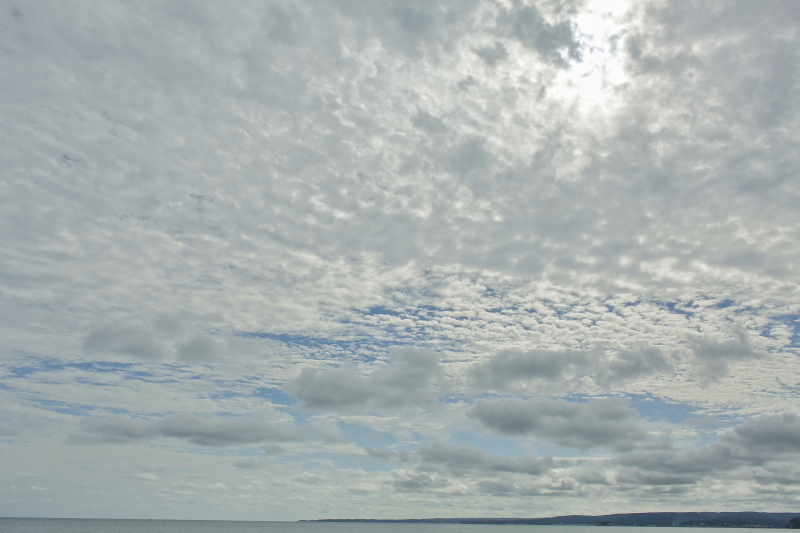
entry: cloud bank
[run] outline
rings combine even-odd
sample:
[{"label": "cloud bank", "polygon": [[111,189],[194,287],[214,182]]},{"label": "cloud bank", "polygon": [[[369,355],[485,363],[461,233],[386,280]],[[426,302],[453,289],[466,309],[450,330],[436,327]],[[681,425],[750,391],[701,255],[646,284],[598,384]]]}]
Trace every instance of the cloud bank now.
[{"label": "cloud bank", "polygon": [[285,428],[261,421],[237,419],[227,420],[205,420],[190,414],[181,413],[169,416],[159,420],[144,420],[115,416],[104,418],[91,418],[82,420],[76,433],[70,435],[67,442],[71,444],[129,444],[149,441],[162,437],[169,437],[184,440],[192,445],[215,447],[238,446],[278,442],[294,442],[305,440],[301,433],[293,428]]},{"label": "cloud bank", "polygon": [[608,398],[583,404],[568,402],[564,400],[535,399],[529,400],[515,399],[477,400],[468,414],[490,429],[508,435],[532,435],[552,442],[561,447],[572,447],[584,450],[598,446],[621,450],[629,449],[647,437],[647,433],[640,420],[637,411],[629,406],[627,401],[617,398]]}]

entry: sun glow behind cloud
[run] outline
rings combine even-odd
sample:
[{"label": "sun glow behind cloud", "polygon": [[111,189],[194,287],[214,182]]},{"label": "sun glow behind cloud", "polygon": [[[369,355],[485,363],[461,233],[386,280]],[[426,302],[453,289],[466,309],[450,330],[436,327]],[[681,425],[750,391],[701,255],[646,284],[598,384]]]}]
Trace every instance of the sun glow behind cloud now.
[{"label": "sun glow behind cloud", "polygon": [[596,0],[588,3],[573,20],[576,28],[576,39],[579,44],[580,60],[569,62],[569,66],[564,70],[561,81],[560,90],[565,97],[574,100],[581,109],[583,119],[589,120],[600,115],[611,116],[625,102],[620,93],[623,85],[629,81],[629,75],[625,69],[625,56],[624,49],[625,31],[629,23],[624,17],[631,17],[629,1],[612,1]]}]

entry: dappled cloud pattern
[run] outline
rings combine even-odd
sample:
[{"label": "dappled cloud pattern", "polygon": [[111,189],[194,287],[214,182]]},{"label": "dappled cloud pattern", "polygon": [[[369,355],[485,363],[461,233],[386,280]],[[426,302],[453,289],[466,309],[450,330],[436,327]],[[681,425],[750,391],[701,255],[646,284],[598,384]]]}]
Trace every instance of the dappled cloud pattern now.
[{"label": "dappled cloud pattern", "polygon": [[0,511],[6,515],[263,520],[360,517],[517,516],[669,510],[788,510],[800,499],[797,405],[800,386],[800,99],[800,4],[794,0],[705,2],[565,0],[243,0],[235,2],[78,2],[0,0],[0,159],[0,280]]}]

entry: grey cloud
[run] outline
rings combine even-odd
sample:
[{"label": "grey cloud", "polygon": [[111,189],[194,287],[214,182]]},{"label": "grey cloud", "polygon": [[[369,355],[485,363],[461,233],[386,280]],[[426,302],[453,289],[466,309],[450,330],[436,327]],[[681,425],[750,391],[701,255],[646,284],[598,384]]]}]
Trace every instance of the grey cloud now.
[{"label": "grey cloud", "polygon": [[178,347],[178,354],[181,359],[188,362],[197,363],[212,362],[217,360],[221,352],[221,349],[217,341],[208,336],[196,336]]},{"label": "grey cloud", "polygon": [[298,39],[298,27],[297,14],[291,12],[291,9],[284,6],[273,4],[265,15],[264,22],[268,36],[272,41],[286,45],[294,45]]},{"label": "grey cloud", "polygon": [[285,447],[273,443],[269,443],[263,447],[265,453],[270,454],[282,454],[288,451]]},{"label": "grey cloud", "polygon": [[589,465],[587,466],[582,466],[569,469],[569,475],[576,481],[583,484],[596,485],[610,485],[612,481],[608,469],[595,466]]},{"label": "grey cloud", "polygon": [[179,313],[157,313],[147,327],[133,326],[118,324],[100,326],[92,329],[84,340],[83,347],[86,353],[100,356],[115,354],[128,355],[151,361],[177,358],[181,363],[196,364],[222,363],[232,352],[245,353],[258,351],[255,341],[238,337],[213,335],[203,332],[209,329],[215,329],[219,317],[210,314],[200,317],[187,312]]},{"label": "grey cloud", "polygon": [[[795,465],[800,457],[800,418],[795,414],[786,414],[753,418],[721,434],[716,442],[693,448],[677,449],[667,446],[640,447],[621,453],[618,457],[602,461],[585,462],[564,470],[563,486],[575,488],[577,484],[606,486],[615,490],[629,491],[633,487],[649,486],[659,490],[680,491],[705,479],[724,479],[753,480],[762,485],[794,486],[800,483],[799,472]],[[515,485],[506,481],[494,488],[499,492],[519,491]],[[464,461],[469,461],[469,454],[463,454]],[[492,486],[487,485],[484,490],[493,491]]]},{"label": "grey cloud", "polygon": [[566,59],[580,60],[580,46],[575,36],[573,25],[566,20],[553,24],[549,23],[535,6],[521,5],[504,14],[502,19],[510,28],[510,34],[525,46],[534,49],[544,58],[558,65],[566,65]]},{"label": "grey cloud", "polygon": [[298,377],[289,382],[285,387],[286,391],[301,400],[303,407],[311,409],[329,409],[358,407],[366,405],[380,393],[371,383],[369,379],[357,375],[358,370],[353,367],[342,367],[328,370],[320,370],[316,368],[304,368]]},{"label": "grey cloud", "polygon": [[481,481],[478,485],[484,492],[492,494],[505,495],[516,492],[518,487],[513,483],[505,481]]},{"label": "grey cloud", "polygon": [[411,458],[411,453],[406,450],[401,450],[379,449],[369,447],[365,447],[364,450],[369,456],[383,460],[400,463],[407,463]]},{"label": "grey cloud", "polygon": [[143,441],[157,437],[159,433],[156,423],[147,420],[126,418],[121,416],[113,416],[105,418],[93,418],[80,420],[79,432],[71,434],[66,441],[71,444],[97,444],[101,443],[126,444]]},{"label": "grey cloud", "polygon": [[399,23],[402,28],[409,33],[418,35],[425,34],[433,25],[434,21],[434,17],[429,11],[416,6],[406,5],[396,10],[396,16]]},{"label": "grey cloud", "polygon": [[464,488],[463,482],[478,481],[477,486],[485,492],[505,493],[510,492],[522,492],[518,486],[503,478],[508,476],[523,475],[528,479],[538,480],[555,466],[552,457],[512,457],[497,455],[491,455],[477,448],[467,445],[449,445],[435,441],[422,444],[417,450],[415,454],[421,461],[411,469],[393,471],[393,484],[396,490],[410,492],[443,492],[448,491],[463,492]]},{"label": "grey cloud", "polygon": [[598,384],[606,388],[623,383],[628,380],[671,370],[675,366],[660,348],[651,346],[641,346],[637,348],[619,351],[611,358],[603,363],[597,370],[595,378]]},{"label": "grey cloud", "polygon": [[494,162],[494,157],[485,147],[485,139],[479,136],[473,136],[464,140],[452,148],[447,154],[443,162],[448,171],[472,181],[473,186],[480,188],[489,185],[483,183],[486,179],[486,175]]},{"label": "grey cloud", "polygon": [[326,370],[311,368],[304,368],[299,376],[287,383],[286,391],[299,399],[303,408],[323,410],[359,410],[375,408],[398,408],[414,406],[432,406],[436,401],[434,382],[442,374],[436,353],[426,349],[410,348],[398,348],[391,351],[386,366],[375,371],[368,376],[360,376],[355,367],[343,367]]},{"label": "grey cloud", "polygon": [[321,484],[324,480],[321,476],[308,472],[303,472],[291,478],[289,480],[311,485],[316,485]]},{"label": "grey cloud", "polygon": [[164,354],[162,346],[154,340],[152,332],[139,328],[130,326],[109,325],[96,328],[90,332],[84,342],[83,348],[87,353],[98,354],[109,354],[107,353],[130,355],[144,359],[157,360],[162,358]]},{"label": "grey cloud", "polygon": [[588,352],[577,350],[537,350],[526,352],[511,350],[504,350],[493,356],[488,362],[474,364],[469,370],[468,374],[469,378],[475,386],[489,390],[504,391],[523,382],[534,380],[546,382],[545,387],[559,384],[582,371],[585,371],[590,361]]},{"label": "grey cloud", "polygon": [[4,424],[0,423],[0,438],[14,436],[18,434],[16,430],[11,427]]},{"label": "grey cloud", "polygon": [[[444,0],[435,2],[412,0],[385,2],[364,2],[348,0],[334,0],[340,12],[352,20],[360,22],[371,29],[370,33],[380,39],[384,46],[393,51],[398,51],[411,57],[417,58],[427,53],[436,54],[438,47],[445,45],[450,41],[454,29],[459,29],[459,24],[464,22],[480,3],[474,0]],[[429,51],[426,47],[434,48]]]},{"label": "grey cloud", "polygon": [[754,479],[761,485],[771,485],[796,486],[800,485],[800,468],[795,461],[793,464],[781,463],[756,470],[753,474]]},{"label": "grey cloud", "polygon": [[487,46],[473,49],[473,52],[477,55],[488,65],[492,67],[496,66],[497,63],[508,58],[508,53],[504,45],[498,41],[491,47]]},{"label": "grey cloud", "polygon": [[569,388],[579,378],[588,376],[593,373],[595,382],[602,387],[607,388],[622,384],[629,380],[670,370],[674,367],[672,360],[658,347],[642,345],[638,347],[616,351],[607,359],[600,350],[534,350],[525,352],[516,350],[506,350],[498,352],[486,362],[474,364],[468,371],[469,380],[478,390],[511,391],[522,389],[541,391]]},{"label": "grey cloud", "polygon": [[153,327],[158,334],[167,337],[180,335],[186,331],[188,326],[194,317],[189,313],[160,313],[155,316],[153,320]]},{"label": "grey cloud", "polygon": [[78,432],[71,434],[66,441],[70,444],[127,444],[146,441],[161,437],[172,437],[200,446],[220,447],[256,444],[268,442],[292,442],[304,440],[301,434],[294,428],[286,428],[262,421],[250,419],[234,419],[214,420],[202,419],[190,414],[175,414],[159,420],[149,420],[133,419],[120,416],[83,419],[80,423]]},{"label": "grey cloud", "polygon": [[482,450],[468,445],[447,445],[437,441],[421,445],[416,452],[422,459],[421,468],[427,465],[442,466],[458,476],[471,471],[478,471],[492,473],[502,472],[511,473],[522,473],[532,475],[540,475],[553,467],[553,461],[551,457],[537,458],[525,457],[515,458],[488,454]]},{"label": "grey cloud", "polygon": [[616,461],[622,467],[618,476],[621,482],[641,484],[693,484],[705,477],[716,476],[745,467],[759,467],[777,461],[796,461],[800,454],[800,418],[794,413],[753,418],[722,434],[716,442],[692,449],[678,450],[637,450],[623,454]]},{"label": "grey cloud", "polygon": [[670,486],[693,485],[698,479],[693,475],[654,471],[649,471],[645,469],[640,469],[634,471],[623,469],[616,473],[615,481],[619,484],[645,485],[662,486]]},{"label": "grey cloud", "polygon": [[645,74],[657,71],[662,66],[662,62],[660,58],[649,54],[645,54],[642,48],[643,44],[643,38],[639,35],[630,35],[625,41],[625,48],[634,65],[633,67],[636,72],[641,74]]},{"label": "grey cloud", "polygon": [[478,420],[487,427],[502,434],[513,435],[530,435],[562,446],[586,449],[597,447],[606,447],[618,450],[625,450],[633,448],[648,436],[637,410],[629,406],[629,401],[618,398],[607,398],[583,404],[560,400],[536,399],[529,400],[515,399],[478,400],[469,411],[469,416]]},{"label": "grey cloud", "polygon": [[766,455],[790,453],[800,453],[800,417],[792,413],[785,413],[780,415],[764,416],[748,420],[720,437],[721,441],[728,444],[745,448],[751,451]]},{"label": "grey cloud", "polygon": [[432,475],[422,472],[405,471],[396,473],[393,483],[394,488],[400,492],[427,492],[445,488],[450,484],[450,480],[444,476],[436,475]]},{"label": "grey cloud", "polygon": [[620,466],[615,473],[615,479],[617,483],[625,485],[691,485],[708,475],[718,475],[740,465],[720,456],[716,453],[724,450],[717,450],[718,446],[714,446],[695,453],[646,452],[642,451],[621,457],[618,461]]},{"label": "grey cloud", "polygon": [[431,134],[441,133],[447,130],[447,127],[441,119],[430,114],[420,109],[411,119],[413,126],[423,130]]},{"label": "grey cloud", "polygon": [[468,88],[476,83],[476,79],[472,75],[468,75],[457,83],[457,87],[462,91],[466,91],[470,89]]},{"label": "grey cloud", "polygon": [[637,467],[634,471],[627,472],[623,470],[624,479],[641,484],[647,484],[648,478],[654,485],[658,475],[666,484],[673,484],[679,479],[683,479],[682,483],[693,482],[699,477],[713,473],[719,473],[731,470],[747,463],[746,454],[742,456],[741,450],[719,442],[716,442],[699,448],[683,450],[638,450],[622,455],[619,459],[619,465]]},{"label": "grey cloud", "polygon": [[301,434],[297,430],[284,428],[269,423],[244,419],[216,420],[204,420],[192,415],[184,414],[178,414],[166,418],[159,422],[159,430],[162,436],[180,438],[201,446],[224,446],[259,443],[272,441],[283,442],[290,442],[304,440]]},{"label": "grey cloud", "polygon": [[240,459],[233,462],[233,465],[237,468],[244,470],[255,471],[261,470],[270,465],[262,459],[257,458],[253,457],[249,457],[244,459]]},{"label": "grey cloud", "polygon": [[734,362],[756,358],[760,356],[750,347],[748,332],[742,328],[737,328],[734,332],[736,339],[724,341],[717,341],[708,337],[696,340],[692,350],[696,360],[696,370],[703,378],[712,380],[718,379],[727,374],[729,365]]}]

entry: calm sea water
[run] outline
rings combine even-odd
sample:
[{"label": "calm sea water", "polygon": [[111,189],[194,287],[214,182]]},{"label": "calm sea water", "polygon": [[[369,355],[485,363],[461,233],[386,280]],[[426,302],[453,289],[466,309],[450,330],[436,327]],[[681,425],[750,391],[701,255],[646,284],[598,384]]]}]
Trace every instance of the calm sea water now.
[{"label": "calm sea water", "polygon": [[[604,527],[600,529],[595,526],[559,526],[424,524],[348,523],[267,522],[158,520],[46,519],[0,518],[0,533],[646,533],[731,533],[731,529],[705,528],[674,528]],[[769,530],[748,530],[753,531],[773,531]]]}]

